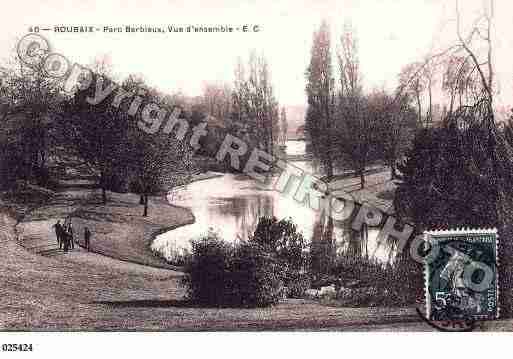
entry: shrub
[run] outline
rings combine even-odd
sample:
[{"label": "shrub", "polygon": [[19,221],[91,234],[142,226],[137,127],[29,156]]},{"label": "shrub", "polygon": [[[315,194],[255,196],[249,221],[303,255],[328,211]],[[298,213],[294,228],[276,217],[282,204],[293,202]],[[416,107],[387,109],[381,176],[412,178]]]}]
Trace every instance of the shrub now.
[{"label": "shrub", "polygon": [[297,231],[297,226],[293,223],[291,219],[283,219],[279,221],[274,217],[261,217],[258,223],[251,241],[256,243],[263,247],[270,252],[274,253],[279,260],[284,262],[292,270],[299,271],[304,268],[306,261],[305,250],[306,248],[305,241],[301,233]]},{"label": "shrub", "polygon": [[265,249],[256,243],[244,242],[233,246],[219,239],[215,233],[210,232],[206,237],[191,242],[192,248],[186,261],[185,270],[186,275],[182,283],[187,286],[189,299],[198,304],[212,306],[230,306],[261,307],[276,303],[281,299],[283,291],[282,268],[279,261]]},{"label": "shrub", "polygon": [[189,298],[198,304],[219,306],[226,305],[229,300],[229,295],[231,291],[230,278],[230,266],[233,253],[233,247],[220,239],[214,233],[209,233],[207,236],[196,241],[191,241],[192,248],[191,253],[186,262],[185,269],[186,275],[184,278],[183,283],[187,286]]},{"label": "shrub", "polygon": [[282,270],[281,278],[288,290],[288,296],[296,298],[301,297],[310,286],[310,279],[307,273],[303,273],[307,263],[306,245],[302,234],[297,230],[297,226],[293,223],[291,219],[283,219],[278,221],[275,217],[261,217],[258,223],[253,236],[250,241],[257,244],[270,253],[278,260]]},{"label": "shrub", "polygon": [[375,260],[363,258],[353,258],[349,256],[341,255],[338,259],[334,272],[340,279],[341,287],[350,286],[353,288],[343,288],[339,293],[339,299],[343,300],[344,304],[349,305],[362,306],[371,304],[376,305],[399,306],[411,304],[415,302],[423,293],[423,283],[422,266],[410,259],[397,257],[393,264],[389,264],[381,263]]},{"label": "shrub", "polygon": [[247,242],[243,242],[237,246],[232,265],[231,278],[232,276],[232,297],[235,301],[235,305],[262,307],[277,303],[282,297],[283,290],[282,269],[278,260],[263,247],[255,243]]},{"label": "shrub", "polygon": [[304,297],[305,293],[311,286],[311,281],[310,277],[307,273],[295,272],[291,272],[288,277],[285,283],[288,290],[287,294],[289,298],[300,298]]},{"label": "shrub", "polygon": [[394,205],[401,217],[410,219],[420,228],[492,227],[497,225],[497,214],[495,201],[497,197],[497,184],[487,178],[497,178],[491,171],[495,166],[485,165],[488,155],[481,152],[486,148],[482,129],[474,128],[463,130],[453,125],[445,127],[424,129],[416,134],[411,150],[407,152],[406,160],[399,167],[403,177],[395,193]]}]

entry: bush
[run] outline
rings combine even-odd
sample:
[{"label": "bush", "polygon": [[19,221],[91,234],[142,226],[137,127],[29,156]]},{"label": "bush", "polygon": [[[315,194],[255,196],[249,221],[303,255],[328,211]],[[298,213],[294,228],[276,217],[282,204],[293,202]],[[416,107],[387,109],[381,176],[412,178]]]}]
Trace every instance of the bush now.
[{"label": "bush", "polygon": [[311,286],[311,281],[310,276],[306,273],[297,272],[293,272],[289,274],[289,275],[286,281],[286,286],[288,290],[286,295],[290,298],[300,298],[304,297],[305,293]]},{"label": "bush", "polygon": [[407,154],[406,159],[399,169],[403,175],[395,194],[394,205],[400,217],[409,218],[420,228],[455,228],[464,227],[487,228],[496,226],[498,221],[496,208],[497,188],[496,182],[488,178],[496,178],[491,171],[495,167],[486,165],[488,155],[480,152],[485,149],[482,129],[472,128],[464,131],[452,125],[447,127],[423,129],[416,134],[411,150]]},{"label": "bush", "polygon": [[189,298],[196,303],[203,305],[223,306],[229,302],[231,292],[230,277],[230,268],[233,251],[232,246],[219,239],[214,233],[210,233],[207,236],[197,241],[191,241],[192,249],[191,253],[186,262],[185,269],[186,275],[183,282],[187,287]]},{"label": "bush", "polygon": [[282,270],[279,262],[273,255],[257,244],[253,243],[242,243],[236,248],[231,270],[233,296],[236,305],[255,307],[262,307],[278,303],[282,296],[283,291]]},{"label": "bush", "polygon": [[192,250],[186,261],[185,271],[186,275],[183,282],[188,288],[189,299],[198,304],[210,306],[231,306],[262,307],[277,303],[282,298],[283,286],[280,262],[271,254],[258,244],[246,242],[233,246],[223,241],[212,232],[205,237],[197,241],[192,241]]},{"label": "bush", "polygon": [[274,217],[261,217],[258,223],[251,241],[256,243],[263,247],[270,252],[274,253],[278,259],[284,262],[292,270],[299,271],[303,269],[306,263],[305,249],[306,249],[305,241],[301,233],[297,231],[297,226],[293,223],[291,219],[283,219],[279,221]]},{"label": "bush", "polygon": [[305,291],[310,288],[310,277],[304,272],[307,262],[306,246],[305,241],[301,233],[297,231],[297,226],[293,223],[291,219],[283,219],[278,221],[275,217],[261,217],[258,223],[251,241],[257,244],[270,253],[278,260],[282,269],[282,273],[281,278],[288,290],[288,297],[298,298],[304,295]]},{"label": "bush", "polygon": [[413,304],[417,299],[423,295],[423,283],[422,266],[410,259],[397,257],[393,264],[387,264],[381,263],[375,260],[363,258],[354,258],[342,255],[338,259],[334,272],[340,279],[340,285],[343,287],[350,286],[353,288],[343,288],[339,293],[339,298],[347,305],[362,306],[371,304],[375,305],[398,306]]}]

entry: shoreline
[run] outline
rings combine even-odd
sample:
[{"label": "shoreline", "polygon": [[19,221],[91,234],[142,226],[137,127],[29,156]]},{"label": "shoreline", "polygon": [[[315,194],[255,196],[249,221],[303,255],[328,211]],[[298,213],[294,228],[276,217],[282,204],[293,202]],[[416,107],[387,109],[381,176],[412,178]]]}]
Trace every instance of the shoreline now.
[{"label": "shoreline", "polygon": [[[151,234],[147,241],[147,249],[152,256],[156,256],[166,263],[166,267],[171,266],[175,268],[175,270],[183,270],[183,267],[169,263],[162,254],[154,252],[151,248],[153,244],[157,237],[161,235],[176,229],[183,226],[194,224],[196,219],[193,212],[189,209],[185,207],[178,206],[173,204],[168,201],[168,195],[172,190],[166,192],[162,197],[157,197],[159,201],[164,200],[169,206],[182,209],[188,211],[193,218],[188,222],[170,226],[158,229],[151,233]],[[191,182],[190,182],[184,186],[189,185],[193,183],[216,178],[221,177],[225,175],[225,173],[211,171],[207,171],[192,176]]]}]

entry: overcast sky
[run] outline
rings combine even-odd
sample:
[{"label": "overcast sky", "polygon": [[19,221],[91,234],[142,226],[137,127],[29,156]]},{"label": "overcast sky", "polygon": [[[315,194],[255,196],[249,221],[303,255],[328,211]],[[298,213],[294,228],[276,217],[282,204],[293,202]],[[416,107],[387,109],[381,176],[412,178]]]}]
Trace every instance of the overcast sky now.
[{"label": "overcast sky", "polygon": [[[121,78],[130,73],[142,73],[149,83],[165,91],[181,90],[188,95],[199,95],[204,82],[221,81],[232,82],[234,67],[238,56],[247,56],[251,49],[263,52],[269,63],[279,102],[288,105],[305,104],[304,72],[308,62],[313,32],[324,18],[330,23],[335,41],[347,18],[359,33],[361,67],[366,88],[395,86],[397,74],[405,64],[420,59],[435,47],[444,47],[455,35],[450,20],[454,15],[454,0],[432,0],[262,1],[182,1],[162,0],[70,1],[48,0],[28,1],[18,0],[3,4],[0,37],[0,57],[4,60],[11,56],[17,39],[26,34],[29,26],[52,27],[58,25],[91,25],[95,26],[140,25],[158,26],[199,24],[241,26],[245,24],[258,24],[261,31],[257,33],[165,34],[71,34],[45,33],[55,51],[64,54],[71,62],[90,63],[95,56],[109,53],[116,74]],[[513,43],[512,14],[510,0],[496,0],[496,31],[502,36],[496,38],[496,65],[501,87],[500,101],[511,102],[513,65],[512,55]],[[476,7],[470,3],[478,4],[481,0],[464,0],[464,18],[474,20]]]}]

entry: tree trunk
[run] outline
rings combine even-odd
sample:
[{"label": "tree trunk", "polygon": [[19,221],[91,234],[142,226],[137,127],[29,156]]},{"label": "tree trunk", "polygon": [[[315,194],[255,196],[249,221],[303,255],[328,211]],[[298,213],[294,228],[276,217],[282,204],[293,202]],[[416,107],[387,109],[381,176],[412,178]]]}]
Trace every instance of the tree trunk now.
[{"label": "tree trunk", "polygon": [[[428,126],[430,124],[433,122],[432,115],[432,87],[431,78],[429,78],[429,115],[426,121]],[[426,127],[428,127],[427,125]]]},{"label": "tree trunk", "polygon": [[146,194],[144,194],[144,208],[143,217],[147,217],[148,215],[148,195]]},{"label": "tree trunk", "polygon": [[106,181],[104,172],[102,171],[100,174],[100,186],[102,190],[102,203],[105,205],[107,202],[106,189]]},{"label": "tree trunk", "polygon": [[419,126],[423,127],[422,126],[422,110],[420,98],[420,94],[418,92],[416,95],[417,99],[418,115],[418,120]]},{"label": "tree trunk", "polygon": [[393,180],[397,178],[396,166],[395,161],[391,161],[390,165],[391,175],[391,179]]},{"label": "tree trunk", "polygon": [[359,174],[360,172],[360,179],[361,189],[364,189],[365,187],[365,168],[361,168],[363,169],[360,169]]},{"label": "tree trunk", "polygon": [[324,237],[325,243],[324,250],[326,251],[325,256],[326,263],[325,270],[325,274],[330,274],[332,270],[335,259],[335,249],[333,237],[334,225],[333,219],[330,214],[327,219],[327,223],[325,231],[325,239]]}]

